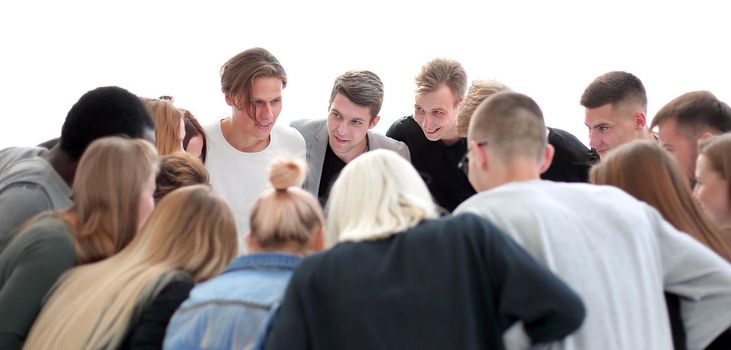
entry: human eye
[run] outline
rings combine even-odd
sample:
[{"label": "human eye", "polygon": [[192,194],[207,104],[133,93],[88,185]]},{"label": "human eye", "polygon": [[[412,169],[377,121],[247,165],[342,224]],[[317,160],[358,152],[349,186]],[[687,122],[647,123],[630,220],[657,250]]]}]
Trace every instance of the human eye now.
[{"label": "human eye", "polygon": [[331,117],[336,119],[340,119],[342,117],[339,113],[335,111],[331,111],[330,114]]},{"label": "human eye", "polygon": [[415,111],[418,113],[424,113],[424,110],[419,106],[413,106],[415,107]]},{"label": "human eye", "polygon": [[598,130],[602,133],[603,133],[609,130],[610,128],[609,126],[605,125],[601,125],[597,127]]},{"label": "human eye", "polygon": [[364,121],[359,119],[356,119],[352,121],[353,124],[357,126],[360,126],[364,124]]}]

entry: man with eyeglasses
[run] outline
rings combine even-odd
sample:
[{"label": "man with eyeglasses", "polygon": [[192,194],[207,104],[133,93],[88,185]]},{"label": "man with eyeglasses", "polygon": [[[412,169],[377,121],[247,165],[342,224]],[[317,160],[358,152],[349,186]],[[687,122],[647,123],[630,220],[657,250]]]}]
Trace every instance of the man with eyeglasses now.
[{"label": "man with eyeglasses", "polygon": [[466,150],[466,140],[456,132],[456,116],[463,99],[467,86],[466,73],[461,64],[455,60],[438,58],[425,64],[415,79],[417,87],[413,115],[404,117],[393,123],[387,132],[387,136],[405,143],[409,148],[412,165],[418,170],[427,185],[436,203],[445,210],[451,212],[463,201],[475,193],[467,178],[457,165]]},{"label": "man with eyeglasses", "polygon": [[[547,141],[542,111],[529,96],[504,90],[484,100],[472,116],[468,131],[469,153],[469,179],[479,193],[462,203],[454,213],[471,212],[487,218],[509,235],[580,294],[587,309],[587,318],[579,330],[554,347],[561,349],[674,349],[664,292],[677,295],[681,301],[682,316],[688,349],[703,349],[716,337],[731,326],[731,268],[726,261],[688,235],[678,231],[652,207],[613,187],[540,180],[540,173],[550,165],[554,150]],[[509,341],[520,345],[526,340],[519,327],[509,337]]]}]

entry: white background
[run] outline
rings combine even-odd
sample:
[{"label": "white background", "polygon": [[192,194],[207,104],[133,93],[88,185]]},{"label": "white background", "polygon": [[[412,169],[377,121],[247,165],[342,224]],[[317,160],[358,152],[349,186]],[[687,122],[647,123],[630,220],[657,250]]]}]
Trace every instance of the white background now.
[{"label": "white background", "polygon": [[543,109],[548,125],[568,130],[587,143],[579,97],[594,77],[611,70],[627,70],[643,80],[649,95],[649,118],[666,102],[686,91],[708,89],[725,101],[731,100],[730,13],[723,1],[664,2],[588,1],[373,1],[81,1],[61,1],[3,1],[0,7],[0,147],[33,145],[59,135],[66,112],[84,92],[102,85],[119,85],[141,96],[173,95],[177,106],[191,110],[204,125],[229,115],[230,111],[220,91],[219,68],[228,58],[245,49],[256,46],[267,48],[280,60],[289,75],[289,84],[284,93],[284,105],[279,124],[302,118],[325,118],[332,81],[348,69],[371,69],[384,80],[386,95],[377,131],[384,132],[395,119],[413,113],[413,78],[422,64],[436,57],[451,57],[463,63],[470,79],[493,78],[533,97]]}]

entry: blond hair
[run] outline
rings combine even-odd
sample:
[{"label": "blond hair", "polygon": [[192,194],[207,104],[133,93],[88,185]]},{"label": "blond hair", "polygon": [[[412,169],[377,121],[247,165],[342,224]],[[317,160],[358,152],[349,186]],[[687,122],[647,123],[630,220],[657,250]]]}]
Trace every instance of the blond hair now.
[{"label": "blond hair", "polygon": [[269,179],[273,187],[260,195],[255,202],[250,213],[250,225],[252,237],[260,248],[267,250],[276,250],[286,245],[293,243],[302,250],[306,250],[315,232],[321,229],[324,225],[324,220],[320,204],[314,196],[298,187],[304,180],[306,166],[300,159],[292,158],[280,158],[273,161],[269,173]]},{"label": "blond hair", "polygon": [[174,106],[172,102],[168,100],[156,99],[142,99],[149,111],[155,123],[155,142],[157,150],[160,155],[165,155],[179,151],[183,151],[181,142],[185,135],[181,135],[180,130],[180,126],[183,121],[183,112]]},{"label": "blond hair", "polygon": [[731,263],[731,238],[724,236],[710,220],[693,198],[686,178],[670,154],[656,142],[634,141],[619,147],[591,169],[590,174],[590,183],[612,185],[623,190],[640,200],[649,204],[658,210],[665,219],[679,230],[687,233],[713,250]]},{"label": "blond hair", "polygon": [[444,83],[450,90],[455,99],[455,104],[461,100],[465,93],[467,86],[467,76],[465,71],[461,64],[455,60],[442,58],[438,58],[428,62],[422,67],[420,73],[415,77],[416,89],[416,95],[419,96],[425,93],[434,92]]},{"label": "blond hair", "polygon": [[437,209],[425,184],[418,173],[410,163],[392,151],[381,149],[377,149],[363,154],[347,164],[333,185],[327,206],[326,246],[331,246],[340,241],[358,241],[380,239],[402,232],[416,225],[423,220],[438,217]]},{"label": "blond hair", "polygon": [[503,91],[510,90],[510,88],[500,82],[493,80],[476,80],[471,83],[464,101],[459,110],[456,119],[456,128],[459,135],[463,137],[467,136],[470,121],[474,112],[482,101],[483,101],[488,97],[498,92]]},{"label": "blond hair", "polygon": [[133,242],[119,254],[103,261],[75,268],[66,273],[50,293],[47,301],[31,330],[25,344],[26,349],[93,349],[118,347],[146,305],[171,281],[184,275],[190,276],[195,283],[215,277],[236,255],[237,243],[234,218],[224,200],[214,195],[206,185],[196,185],[176,190],[162,200]]},{"label": "blond hair", "polygon": [[81,157],[72,186],[73,203],[69,209],[56,214],[71,227],[78,264],[94,262],[108,257],[118,252],[131,241],[138,229],[138,210],[142,191],[146,182],[157,172],[158,158],[156,151],[149,142],[140,139],[130,140],[114,136],[99,139],[93,142]]},{"label": "blond hair", "polygon": [[[282,82],[282,88],[285,88],[287,84],[287,74],[277,58],[264,48],[252,48],[244,51],[229,59],[220,69],[221,83],[221,89],[224,94],[233,98],[236,109],[246,111],[250,117],[256,116],[256,108],[252,103],[252,91],[253,81],[259,77],[274,77],[279,78]],[[243,102],[239,100],[238,96],[243,96]],[[245,104],[241,106],[240,101]]]}]

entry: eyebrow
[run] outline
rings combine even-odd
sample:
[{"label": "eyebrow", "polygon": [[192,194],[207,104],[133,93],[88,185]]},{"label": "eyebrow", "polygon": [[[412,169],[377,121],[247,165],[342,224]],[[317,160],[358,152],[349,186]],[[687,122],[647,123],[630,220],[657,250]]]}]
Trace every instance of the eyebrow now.
[{"label": "eyebrow", "polygon": [[599,128],[605,126],[611,126],[611,124],[606,122],[601,122],[598,124],[594,125],[590,125],[585,123],[585,126],[589,128],[594,129]]}]

